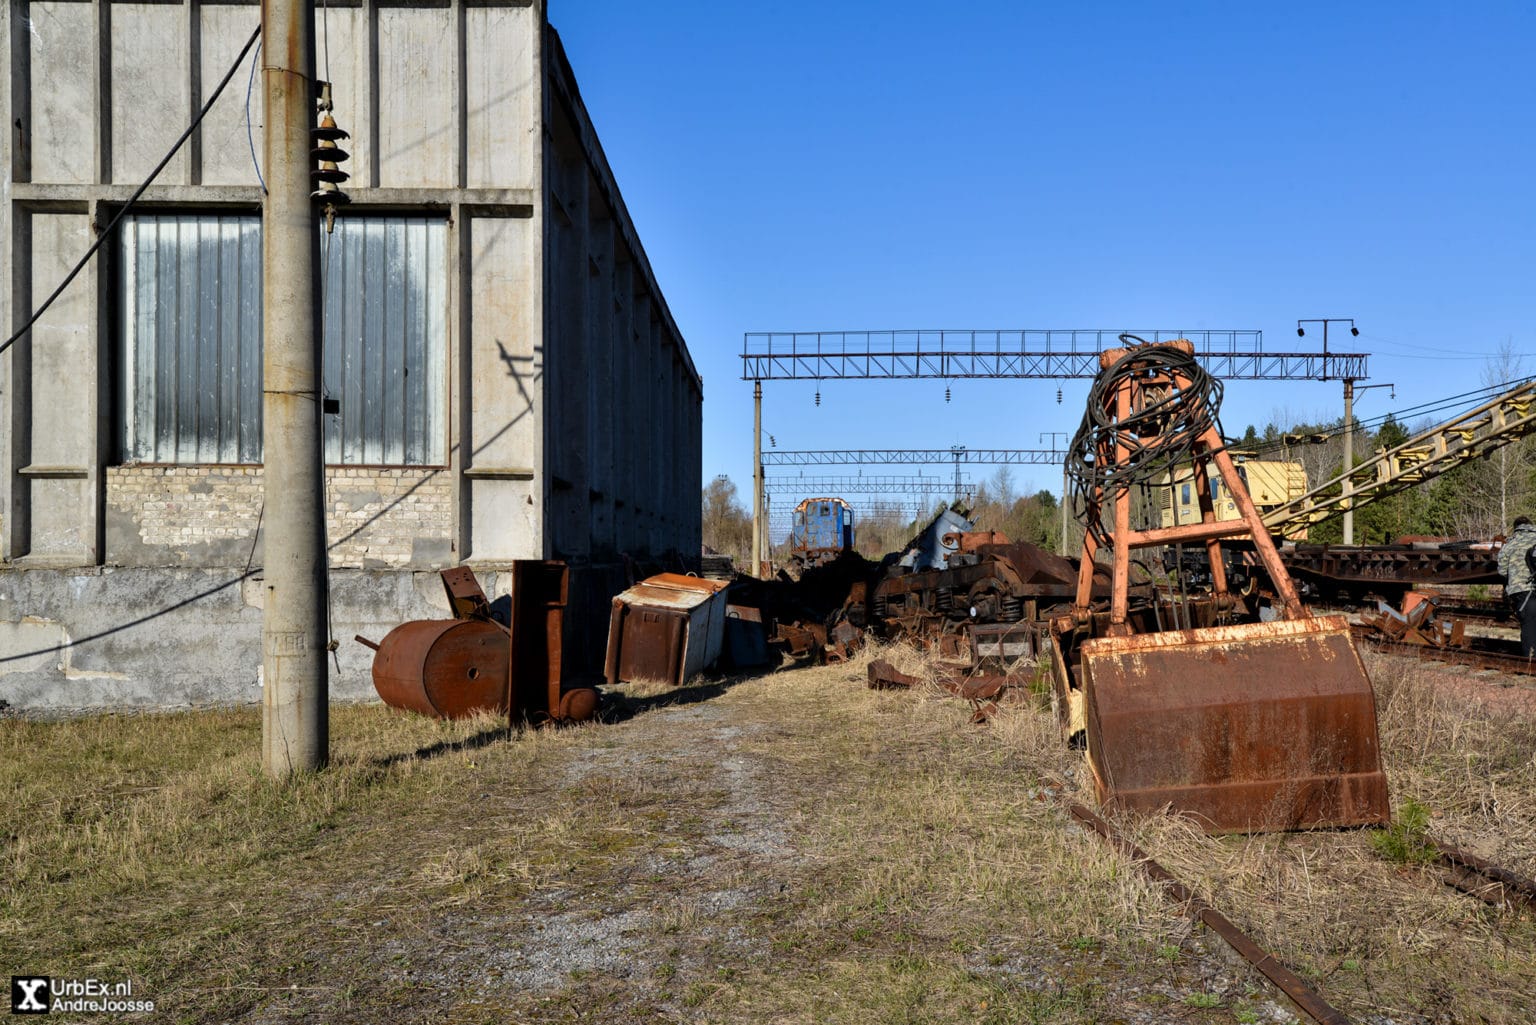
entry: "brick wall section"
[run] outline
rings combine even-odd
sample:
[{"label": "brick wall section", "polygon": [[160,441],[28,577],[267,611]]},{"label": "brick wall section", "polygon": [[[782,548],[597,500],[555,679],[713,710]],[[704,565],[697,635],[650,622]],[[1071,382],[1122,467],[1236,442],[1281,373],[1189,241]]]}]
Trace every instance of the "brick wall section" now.
[{"label": "brick wall section", "polygon": [[[263,476],[260,467],[193,467],[127,466],[107,468],[107,502],[116,518],[130,517],[138,539],[130,554],[111,560],[141,564],[156,561],[145,552],[181,553],[171,563],[224,563],[235,551],[246,552],[258,524],[262,500]],[[364,568],[425,568],[453,564],[452,475],[445,469],[332,467],[327,470],[327,530],[332,566]]]}]

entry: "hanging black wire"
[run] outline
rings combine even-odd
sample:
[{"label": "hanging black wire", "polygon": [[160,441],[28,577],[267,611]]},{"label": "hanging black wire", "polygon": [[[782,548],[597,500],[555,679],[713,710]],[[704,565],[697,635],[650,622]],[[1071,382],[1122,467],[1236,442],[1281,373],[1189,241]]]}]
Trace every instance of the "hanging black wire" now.
[{"label": "hanging black wire", "polygon": [[59,284],[10,337],[0,344],[1,354],[29,332],[41,316],[46,312],[104,245],[113,238],[115,229],[195,130],[210,110],[261,35],[261,26],[258,25],[224,76],[191,122],[135,192],[123,203],[107,226]]},{"label": "hanging black wire", "polygon": [[[1192,461],[1196,440],[1213,428],[1220,430],[1217,418],[1223,386],[1200,365],[1193,355],[1169,346],[1149,344],[1135,335],[1122,334],[1119,341],[1133,348],[1097,377],[1090,388],[1085,416],[1069,447],[1065,465],[1074,502],[1086,510],[1094,493],[1101,494],[1106,507],[1118,494],[1128,494],[1132,485],[1156,482]],[[1115,395],[1121,384],[1140,379],[1141,406],[1122,420],[1116,420]],[[1102,545],[1109,540],[1097,516],[1090,516],[1087,527]],[[1180,377],[1188,384],[1180,388],[1171,382]],[[1116,459],[1120,446],[1127,454]],[[1168,383],[1155,385],[1154,378]]]}]

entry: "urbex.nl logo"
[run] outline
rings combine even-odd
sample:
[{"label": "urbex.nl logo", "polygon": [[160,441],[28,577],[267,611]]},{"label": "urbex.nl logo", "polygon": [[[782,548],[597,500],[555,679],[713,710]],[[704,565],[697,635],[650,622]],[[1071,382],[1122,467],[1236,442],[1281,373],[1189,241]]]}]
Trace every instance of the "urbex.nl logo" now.
[{"label": "urbex.nl logo", "polygon": [[49,977],[11,976],[11,1014],[49,1014]]},{"label": "urbex.nl logo", "polygon": [[155,1008],[154,1001],[136,998],[132,981],[109,982],[93,978],[52,978],[45,976],[11,976],[11,1011],[12,1015],[35,1014],[48,1014],[54,1011],[78,1013],[121,1013],[152,1012]]}]

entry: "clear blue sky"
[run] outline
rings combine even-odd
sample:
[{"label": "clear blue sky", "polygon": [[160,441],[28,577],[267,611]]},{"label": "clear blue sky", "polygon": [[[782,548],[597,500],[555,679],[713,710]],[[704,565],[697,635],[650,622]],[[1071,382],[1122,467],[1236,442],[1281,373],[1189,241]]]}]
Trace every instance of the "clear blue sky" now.
[{"label": "clear blue sky", "polygon": [[[1269,351],[1302,350],[1320,340],[1294,336],[1297,317],[1354,316],[1363,330],[1354,347],[1372,353],[1369,383],[1396,383],[1395,402],[1385,389],[1364,393],[1357,414],[1365,418],[1481,386],[1488,358],[1508,341],[1536,374],[1536,4],[1237,4],[809,2],[764,4],[550,0],[550,9],[649,257],[705,381],[703,479],[728,473],[747,496],[751,474],[751,385],[739,379],[744,331],[913,328],[1258,328]],[[947,405],[942,383],[823,382],[819,409],[810,383],[765,383],[764,423],[782,447],[1036,447],[1041,432],[1075,430],[1087,383],[1039,381],[955,382]],[[1229,383],[1222,420],[1229,435],[1286,413],[1316,419],[1341,414],[1339,383]],[[1015,468],[1021,490],[1060,488],[1054,467]]]}]

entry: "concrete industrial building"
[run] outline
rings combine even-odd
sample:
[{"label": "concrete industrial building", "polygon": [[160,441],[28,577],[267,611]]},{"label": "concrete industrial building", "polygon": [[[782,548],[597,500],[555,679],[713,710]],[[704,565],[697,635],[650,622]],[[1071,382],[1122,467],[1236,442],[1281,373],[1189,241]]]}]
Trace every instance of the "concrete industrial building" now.
[{"label": "concrete industrial building", "polygon": [[[338,406],[324,417],[334,638],[340,640],[332,696],[367,697],[370,652],[350,640],[356,632],[376,638],[403,619],[443,617],[446,609],[435,570],[464,562],[476,567],[493,598],[512,559],[572,559],[574,604],[598,608],[623,585],[622,560],[700,551],[701,381],[648,263],[542,0],[332,0],[320,25],[318,75],[333,82],[337,122],[352,133],[348,206],[322,245],[326,393]],[[253,152],[261,152],[261,94],[246,66],[86,271],[0,363],[0,700],[21,708],[253,701],[260,697],[261,431],[260,187]],[[0,43],[9,65],[0,85],[6,123],[0,220],[9,288],[0,289],[0,319],[7,337],[57,284],[197,113],[260,20],[253,2],[13,0]]]}]

